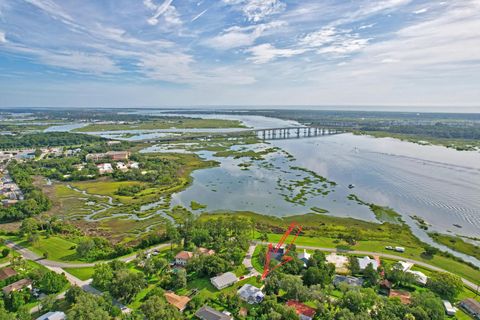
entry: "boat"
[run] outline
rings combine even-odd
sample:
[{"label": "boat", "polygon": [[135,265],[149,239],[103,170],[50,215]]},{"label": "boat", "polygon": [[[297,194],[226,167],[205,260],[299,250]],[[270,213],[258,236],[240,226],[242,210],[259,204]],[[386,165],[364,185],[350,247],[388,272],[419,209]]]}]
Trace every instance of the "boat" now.
[{"label": "boat", "polygon": [[352,189],[356,186],[353,184],[349,184],[348,187],[350,189]]}]

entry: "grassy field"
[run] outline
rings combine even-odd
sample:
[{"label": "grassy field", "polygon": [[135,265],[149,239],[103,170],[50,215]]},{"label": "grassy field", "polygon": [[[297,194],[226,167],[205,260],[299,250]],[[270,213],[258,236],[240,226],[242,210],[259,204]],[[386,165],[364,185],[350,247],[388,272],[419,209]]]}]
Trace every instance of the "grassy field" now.
[{"label": "grassy field", "polygon": [[144,121],[132,123],[93,124],[81,128],[75,129],[76,132],[96,132],[109,131],[132,130],[143,130],[166,129],[171,129],[175,128],[180,129],[207,128],[244,128],[241,122],[236,120],[210,119],[188,118],[173,118],[169,119],[165,119],[148,121]]},{"label": "grassy field", "polygon": [[71,274],[79,279],[84,281],[89,279],[92,278],[94,272],[94,268],[92,267],[86,267],[84,268],[64,268],[65,271]]},{"label": "grassy field", "polygon": [[442,234],[436,233],[429,233],[433,240],[450,248],[454,250],[474,257],[480,260],[480,247],[473,244],[465,241],[460,237]]}]

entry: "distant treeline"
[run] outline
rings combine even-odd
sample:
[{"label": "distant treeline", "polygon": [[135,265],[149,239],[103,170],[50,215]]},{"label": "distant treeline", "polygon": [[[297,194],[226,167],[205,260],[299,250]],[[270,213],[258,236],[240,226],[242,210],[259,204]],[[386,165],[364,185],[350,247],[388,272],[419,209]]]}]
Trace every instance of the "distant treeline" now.
[{"label": "distant treeline", "polygon": [[105,141],[106,139],[99,137],[76,133],[60,132],[47,132],[41,133],[19,135],[15,136],[7,135],[0,135],[0,149],[36,148],[41,147],[78,145],[102,141]]}]

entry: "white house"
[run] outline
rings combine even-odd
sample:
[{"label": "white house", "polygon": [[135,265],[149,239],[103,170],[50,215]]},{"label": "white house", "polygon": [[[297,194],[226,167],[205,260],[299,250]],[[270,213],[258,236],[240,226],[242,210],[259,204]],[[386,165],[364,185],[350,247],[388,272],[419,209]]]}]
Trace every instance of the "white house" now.
[{"label": "white house", "polygon": [[379,266],[378,261],[374,259],[372,259],[368,256],[366,256],[362,258],[357,258],[359,265],[361,271],[365,270],[370,263],[372,265],[374,270],[377,270]]},{"label": "white house", "polygon": [[409,262],[399,261],[395,264],[395,267],[404,272],[408,271],[409,270],[413,267],[414,264]]},{"label": "white house", "polygon": [[416,282],[422,285],[426,285],[428,280],[428,277],[423,273],[419,271],[407,270],[407,273],[413,274],[415,276]]},{"label": "white house", "polygon": [[238,281],[238,279],[234,273],[230,272],[226,272],[226,273],[220,275],[212,278],[210,279],[213,286],[214,286],[219,290],[220,290],[229,286],[233,285],[234,283]]},{"label": "white house", "polygon": [[307,254],[306,249],[304,249],[303,252],[298,253],[298,259],[303,261],[304,263],[305,268],[306,266],[306,265],[311,256],[312,255],[308,253]]},{"label": "white house", "polygon": [[449,316],[454,316],[456,313],[457,309],[454,307],[452,305],[449,301],[445,300],[442,301],[445,309],[446,314]]},{"label": "white house", "polygon": [[38,320],[63,320],[67,319],[65,313],[60,311],[56,311],[52,312],[49,312],[35,319]]},{"label": "white house", "polygon": [[264,298],[264,294],[262,293],[261,289],[249,284],[246,284],[240,288],[237,292],[240,298],[250,304],[258,303],[262,302]]},{"label": "white house", "polygon": [[111,164],[109,163],[101,163],[103,164],[98,164],[97,167],[99,171],[100,175],[101,174],[113,173],[113,168]]},{"label": "white house", "polygon": [[175,264],[178,266],[186,266],[186,265],[188,262],[193,256],[193,252],[187,251],[180,251],[175,257]]}]

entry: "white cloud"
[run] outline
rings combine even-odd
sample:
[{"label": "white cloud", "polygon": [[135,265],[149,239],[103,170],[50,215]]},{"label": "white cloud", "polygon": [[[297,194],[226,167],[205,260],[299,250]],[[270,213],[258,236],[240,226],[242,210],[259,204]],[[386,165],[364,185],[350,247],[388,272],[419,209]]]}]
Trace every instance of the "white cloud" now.
[{"label": "white cloud", "polygon": [[358,28],[360,30],[368,29],[371,28],[377,24],[375,23],[370,23],[372,24],[363,25]]},{"label": "white cloud", "polygon": [[173,0],[165,0],[162,4],[157,5],[151,0],[144,0],[144,6],[150,10],[155,12],[154,15],[147,20],[148,24],[154,26],[159,23],[159,19],[162,15],[167,24],[177,25],[182,23],[175,8],[172,4]]},{"label": "white cloud", "polygon": [[269,62],[276,59],[280,57],[290,57],[304,53],[307,49],[282,49],[276,48],[268,43],[262,44],[245,50],[253,55],[247,59],[257,64],[261,64]]},{"label": "white cloud", "polygon": [[8,42],[6,40],[6,36],[4,32],[2,31],[0,31],[0,43],[4,43]]},{"label": "white cloud", "polygon": [[285,3],[278,0],[223,0],[223,2],[227,4],[239,6],[248,21],[254,22],[258,22],[262,20],[267,16],[280,13],[284,11],[286,7]]},{"label": "white cloud", "polygon": [[419,14],[426,13],[428,10],[428,8],[424,8],[420,9],[412,12],[415,14]]},{"label": "white cloud", "polygon": [[304,47],[316,49],[317,53],[326,54],[345,55],[363,49],[368,43],[370,39],[362,38],[357,34],[348,32],[350,30],[338,30],[333,27],[326,27],[319,30],[306,35],[306,36],[299,41],[299,44]]},{"label": "white cloud", "polygon": [[227,29],[221,34],[215,37],[208,39],[203,43],[206,45],[217,49],[224,50],[241,47],[250,46],[254,44],[256,40],[260,37],[266,32],[271,29],[278,28],[286,25],[286,23],[281,21],[275,21],[268,23],[264,24],[260,24],[252,26],[244,27],[235,26]]}]

